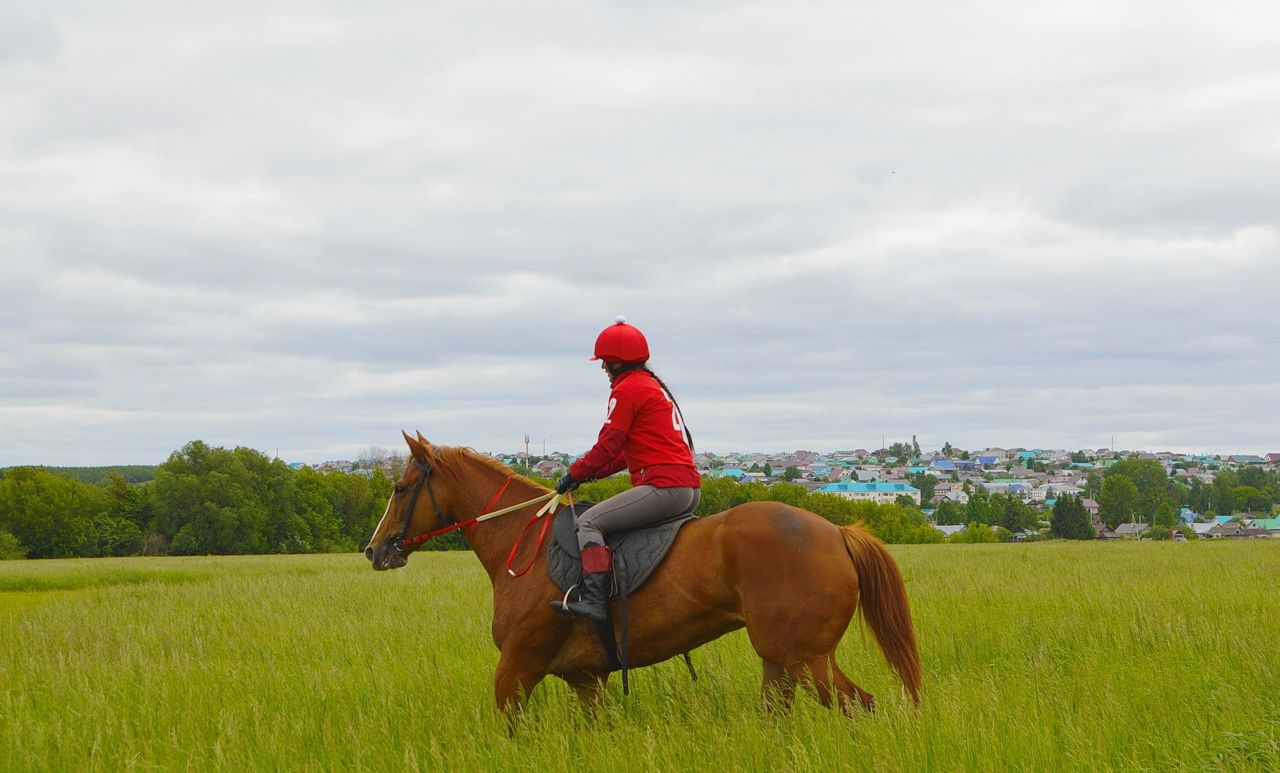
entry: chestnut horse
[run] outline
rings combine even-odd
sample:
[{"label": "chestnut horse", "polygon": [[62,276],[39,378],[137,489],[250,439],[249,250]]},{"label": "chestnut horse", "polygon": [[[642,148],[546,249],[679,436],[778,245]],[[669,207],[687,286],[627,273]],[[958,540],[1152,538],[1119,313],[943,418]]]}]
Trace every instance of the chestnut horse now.
[{"label": "chestnut horse", "polygon": [[[662,662],[745,626],[751,644],[763,662],[763,691],[766,708],[786,710],[799,683],[809,688],[825,706],[835,702],[848,713],[857,703],[873,711],[875,699],[843,673],[835,661],[835,649],[859,607],[885,656],[916,703],[920,700],[921,670],[905,587],[896,563],[881,542],[858,526],[837,526],[810,512],[776,502],[752,502],[685,524],[662,564],[629,600],[630,666],[637,667]],[[562,595],[547,574],[545,550],[534,558],[533,571],[518,580],[505,571],[503,564],[534,508],[463,528],[464,536],[486,570],[493,584],[492,636],[500,654],[494,681],[497,706],[511,719],[541,679],[552,674],[565,680],[589,707],[599,699],[612,664],[591,624],[555,613],[547,602]],[[404,566],[408,555],[399,540],[476,516],[488,505],[497,509],[549,494],[549,490],[468,449],[434,446],[419,434],[405,437],[415,462],[407,466],[365,552],[376,571]],[[507,481],[511,482],[496,502],[489,502]],[[410,496],[426,484],[428,496]]]}]

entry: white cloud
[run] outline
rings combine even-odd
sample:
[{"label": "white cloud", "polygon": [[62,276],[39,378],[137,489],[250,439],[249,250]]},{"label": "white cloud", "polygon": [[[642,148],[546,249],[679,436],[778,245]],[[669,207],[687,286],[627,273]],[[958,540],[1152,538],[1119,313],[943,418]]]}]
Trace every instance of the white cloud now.
[{"label": "white cloud", "polygon": [[1105,446],[1113,432],[1131,446],[1272,451],[1280,367],[1270,353],[1280,269],[1280,57],[1272,40],[1280,8],[1256,1],[1207,6],[921,2],[852,6],[812,3],[491,6],[477,3],[369,4],[342,10],[278,3],[178,5],[140,1],[104,6],[8,5],[0,17],[0,441],[0,464],[154,462],[190,438],[252,446],[310,459],[394,443],[402,426],[445,442],[511,449],[526,431],[565,450],[582,450],[595,436],[605,384],[586,357],[597,330],[620,311],[642,326],[704,449],[868,446],[918,433],[924,443]]}]

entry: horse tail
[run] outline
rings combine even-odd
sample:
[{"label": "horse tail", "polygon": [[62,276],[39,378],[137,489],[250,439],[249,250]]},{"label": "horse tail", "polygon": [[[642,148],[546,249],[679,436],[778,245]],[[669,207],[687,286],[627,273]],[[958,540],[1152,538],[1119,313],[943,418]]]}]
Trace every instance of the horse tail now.
[{"label": "horse tail", "polygon": [[922,675],[917,646],[905,585],[896,562],[881,541],[857,525],[841,527],[847,550],[852,559],[858,579],[860,596],[859,607],[887,661],[897,673],[915,703],[919,704]]}]

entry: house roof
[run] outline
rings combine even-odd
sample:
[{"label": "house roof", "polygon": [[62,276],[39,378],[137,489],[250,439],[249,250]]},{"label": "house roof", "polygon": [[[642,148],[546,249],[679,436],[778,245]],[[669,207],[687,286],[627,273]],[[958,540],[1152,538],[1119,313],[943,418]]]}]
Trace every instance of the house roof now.
[{"label": "house roof", "polygon": [[1150,529],[1150,525],[1145,523],[1128,523],[1118,525],[1114,532],[1121,535],[1128,534],[1141,534]]},{"label": "house roof", "polygon": [[919,489],[904,483],[888,483],[872,482],[868,483],[852,482],[835,482],[822,487],[817,491],[824,493],[899,493],[904,494],[919,493]]}]

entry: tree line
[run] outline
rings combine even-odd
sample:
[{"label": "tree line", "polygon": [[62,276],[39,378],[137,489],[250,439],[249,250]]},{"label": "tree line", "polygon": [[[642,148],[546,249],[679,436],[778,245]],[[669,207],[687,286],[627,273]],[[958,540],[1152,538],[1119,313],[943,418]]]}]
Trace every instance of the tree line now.
[{"label": "tree line", "polygon": [[[381,517],[395,481],[379,470],[368,476],[292,468],[253,449],[212,447],[197,439],[175,452],[159,467],[110,469],[17,467],[4,470],[0,482],[0,558],[89,556],[294,553],[358,551]],[[1202,513],[1228,514],[1243,508],[1267,512],[1277,499],[1278,475],[1252,469],[1219,472],[1212,485],[1172,481],[1158,461],[1126,459],[1092,475],[1086,493],[1098,497],[1101,520],[1111,526],[1136,520],[1168,529],[1177,523],[1179,507],[1185,504]],[[710,515],[750,501],[777,500],[815,513],[837,524],[862,522],[877,536],[889,543],[938,542],[943,538],[917,506],[905,497],[890,505],[816,493],[794,483],[739,483],[730,478],[704,478],[698,515]],[[952,541],[998,541],[1012,533],[1041,530],[1045,516],[1014,495],[990,494],[979,484],[965,504],[944,500],[933,513],[936,524],[968,524]],[[1079,497],[1060,497],[1049,519],[1053,536],[1090,540],[1094,533]],[[628,477],[622,475],[582,485],[577,496],[599,502],[631,486]],[[461,536],[453,533],[427,544],[430,549],[465,549]],[[922,489],[932,489],[933,476],[921,475],[911,481]],[[553,483],[518,465],[515,470],[551,487]]]},{"label": "tree line", "polygon": [[1237,471],[1217,470],[1210,485],[1193,478],[1189,484],[1177,481],[1165,473],[1163,466],[1154,460],[1129,459],[1117,462],[1104,471],[1100,485],[1096,487],[1100,520],[1113,528],[1122,523],[1147,523],[1157,527],[1169,528],[1179,524],[1179,510],[1184,506],[1202,516],[1253,513],[1268,515],[1280,497],[1280,473],[1245,467]]},{"label": "tree line", "polygon": [[24,555],[33,558],[87,556],[297,553],[354,551],[361,547],[382,515],[394,482],[379,471],[369,477],[294,468],[248,448],[223,449],[195,440],[174,453],[154,471],[154,480],[135,485],[118,473],[111,473],[100,486],[36,467],[9,468],[0,482],[0,558]]},{"label": "tree line", "polygon": [[[38,467],[10,467],[0,479],[0,558],[38,558],[163,555],[296,553],[356,551],[362,547],[381,517],[395,482],[379,470],[368,476],[293,468],[250,448],[217,448],[197,440],[172,453],[147,482],[132,483],[116,471],[108,474],[100,485]],[[816,494],[796,484],[737,483],[731,479],[705,479],[698,515],[709,515],[749,501],[774,500],[810,510],[837,524],[861,522],[887,542],[935,542],[941,539],[919,509],[901,504],[875,504]],[[577,496],[598,502],[630,486],[629,478],[622,475],[583,485]],[[467,547],[459,535],[452,533],[427,544],[430,549],[457,549]],[[553,481],[530,476],[549,486]]]}]

